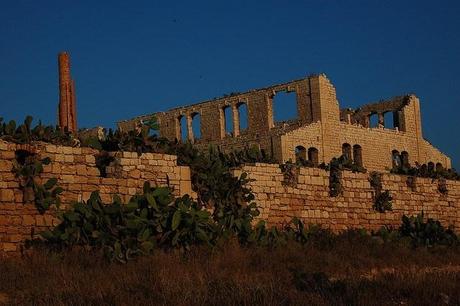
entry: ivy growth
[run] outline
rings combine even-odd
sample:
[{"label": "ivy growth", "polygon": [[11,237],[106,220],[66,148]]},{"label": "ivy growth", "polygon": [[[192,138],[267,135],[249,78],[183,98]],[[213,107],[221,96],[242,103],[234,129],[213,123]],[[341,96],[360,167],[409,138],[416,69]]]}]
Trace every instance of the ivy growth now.
[{"label": "ivy growth", "polygon": [[415,192],[416,190],[417,181],[417,177],[415,176],[408,176],[406,181],[406,185],[413,191]]},{"label": "ivy growth", "polygon": [[283,180],[282,184],[286,186],[289,186],[294,187],[297,185],[298,181],[299,171],[299,167],[297,163],[292,163],[289,159],[289,161],[285,163],[280,165],[280,168],[283,174]]},{"label": "ivy growth", "polygon": [[43,214],[54,204],[58,209],[61,203],[59,196],[63,191],[62,187],[57,186],[57,178],[49,178],[44,184],[40,184],[37,180],[37,178],[43,171],[43,165],[47,165],[51,162],[49,158],[39,159],[36,154],[23,150],[19,150],[15,152],[16,158],[13,162],[13,167],[12,171],[19,180],[20,184],[20,187],[23,191],[25,201],[34,201],[36,207],[40,214]]},{"label": "ivy growth", "polygon": [[105,151],[101,151],[100,153],[95,156],[95,163],[100,172],[100,176],[103,177],[107,177],[107,168],[115,159],[115,158]]},{"label": "ivy growth", "polygon": [[346,155],[342,155],[338,158],[334,157],[328,165],[322,163],[319,167],[326,170],[329,170],[329,193],[331,197],[336,197],[342,194],[343,190],[342,181],[342,171],[346,170],[351,171],[354,173],[366,173],[367,170],[363,167],[350,160]]},{"label": "ivy growth", "polygon": [[374,190],[374,200],[373,209],[381,213],[392,210],[392,201],[393,199],[389,191],[390,190],[381,191],[383,190],[382,179],[382,174],[377,172],[373,172],[370,174],[369,181],[371,186]]},{"label": "ivy growth", "polygon": [[438,178],[438,191],[443,195],[447,195],[448,193],[447,182],[445,178],[441,177],[442,178]]}]

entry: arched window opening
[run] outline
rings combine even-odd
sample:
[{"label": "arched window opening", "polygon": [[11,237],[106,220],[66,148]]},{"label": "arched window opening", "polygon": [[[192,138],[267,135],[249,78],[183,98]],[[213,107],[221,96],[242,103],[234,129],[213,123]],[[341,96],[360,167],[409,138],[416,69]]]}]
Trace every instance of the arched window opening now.
[{"label": "arched window opening", "polygon": [[348,160],[352,160],[352,148],[350,144],[346,143],[345,142],[342,146],[342,155]]},{"label": "arched window opening", "polygon": [[239,103],[237,106],[238,113],[239,115],[239,126],[240,132],[246,130],[248,127],[248,111],[246,103]]},{"label": "arched window opening", "polygon": [[191,115],[192,121],[192,125],[193,137],[195,140],[201,138],[201,117],[200,113],[196,112]]},{"label": "arched window opening", "polygon": [[402,166],[407,168],[410,167],[409,160],[409,155],[407,151],[402,151],[401,154],[401,160]]},{"label": "arched window opening", "polygon": [[310,147],[308,150],[308,160],[315,166],[317,166],[319,163],[319,154],[318,150],[314,147]]},{"label": "arched window opening", "polygon": [[378,115],[377,113],[373,113],[369,115],[369,127],[372,128],[377,128],[379,126],[379,122]]},{"label": "arched window opening", "polygon": [[393,168],[397,168],[401,167],[401,158],[398,150],[393,150],[392,153],[392,166]]},{"label": "arched window opening", "polygon": [[435,168],[435,164],[433,162],[429,162],[428,165],[428,173],[432,173],[433,172]]},{"label": "arched window opening", "polygon": [[232,111],[231,107],[227,106],[223,107],[224,121],[223,123],[225,128],[225,135],[232,135],[233,133]]},{"label": "arched window opening", "polygon": [[301,163],[307,160],[307,151],[305,147],[299,145],[295,148],[295,152],[296,162],[299,163],[299,162]]},{"label": "arched window opening", "polygon": [[187,121],[185,116],[182,115],[178,118],[180,127],[180,132],[179,137],[180,135],[180,140],[184,142],[187,141],[188,137]]},{"label": "arched window opening", "polygon": [[363,165],[362,153],[362,149],[360,145],[354,145],[353,148],[353,155],[354,163],[357,165],[362,167]]},{"label": "arched window opening", "polygon": [[280,91],[275,94],[272,98],[272,107],[274,119],[275,122],[281,122],[290,120],[295,119],[298,117],[296,92],[292,92]]}]

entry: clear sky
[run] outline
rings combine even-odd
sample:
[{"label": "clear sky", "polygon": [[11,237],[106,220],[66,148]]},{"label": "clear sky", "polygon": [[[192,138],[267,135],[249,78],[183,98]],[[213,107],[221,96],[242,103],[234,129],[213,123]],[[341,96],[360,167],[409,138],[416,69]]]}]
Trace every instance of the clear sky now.
[{"label": "clear sky", "polygon": [[460,1],[395,1],[331,1],[325,0],[307,1],[161,1],[74,1],[12,1],[0,0],[0,115],[7,119],[22,120],[27,113],[50,124],[55,124],[58,96],[57,71],[57,52],[67,50],[71,56],[73,77],[76,83],[79,127],[90,127],[98,125],[113,127],[116,121],[195,102],[233,92],[246,90],[302,77],[314,73],[325,73],[335,86],[341,107],[350,107],[407,93],[416,93],[421,100],[424,137],[453,158],[455,168],[460,168],[460,121]]}]

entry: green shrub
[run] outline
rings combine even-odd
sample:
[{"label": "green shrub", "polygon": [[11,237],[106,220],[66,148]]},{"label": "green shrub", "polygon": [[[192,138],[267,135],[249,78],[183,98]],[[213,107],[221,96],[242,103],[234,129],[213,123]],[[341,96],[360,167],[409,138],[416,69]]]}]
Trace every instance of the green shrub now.
[{"label": "green shrub", "polygon": [[49,158],[39,159],[36,154],[23,150],[19,150],[15,152],[16,158],[13,162],[13,167],[12,171],[19,180],[19,185],[23,192],[25,202],[33,200],[37,209],[40,214],[43,214],[52,206],[59,208],[61,202],[59,196],[63,191],[63,189],[57,185],[57,178],[49,178],[43,185],[37,181],[37,177],[43,172],[43,165],[47,165],[51,162]]},{"label": "green shrub", "polygon": [[213,209],[213,218],[219,226],[221,231],[228,235],[235,233],[243,240],[247,239],[250,233],[250,229],[253,218],[260,215],[256,205],[253,201],[255,198],[251,190],[247,185],[250,181],[245,172],[239,177],[235,177],[230,171],[230,167],[225,161],[225,154],[210,148],[208,154],[198,153],[198,152],[186,155],[189,159],[191,171],[192,186],[198,195],[198,202],[202,205]]},{"label": "green shrub", "polygon": [[348,170],[354,172],[365,173],[367,170],[363,167],[357,164],[353,161],[349,159],[346,155],[342,155],[338,158],[334,157],[328,165],[324,164],[320,165],[320,168],[330,171],[329,178],[329,193],[331,197],[336,197],[342,194],[343,189],[342,182],[342,170]]},{"label": "green shrub", "polygon": [[405,165],[394,166],[391,170],[392,173],[412,176],[416,177],[420,177],[436,179],[444,178],[445,179],[456,180],[460,180],[460,174],[454,169],[447,169],[441,166],[436,166],[432,163],[424,164],[418,164],[417,162],[415,166]]},{"label": "green shrub", "polygon": [[392,209],[392,201],[393,199],[389,191],[390,190],[385,190],[385,191],[378,194],[375,198],[373,206],[374,210],[383,213],[387,211],[391,211]]},{"label": "green shrub", "polygon": [[382,180],[382,174],[377,172],[371,172],[369,179],[370,184],[374,191],[374,198],[373,209],[381,213],[392,210],[392,197],[389,190],[382,191],[383,187]]},{"label": "green shrub", "polygon": [[95,156],[95,163],[100,172],[100,176],[103,177],[107,177],[107,168],[115,159],[113,156],[109,155],[109,153],[105,151],[101,151],[100,153]]},{"label": "green shrub", "polygon": [[267,228],[265,221],[260,221],[253,227],[252,232],[248,240],[249,244],[257,245],[272,248],[283,246],[290,242],[295,242],[304,245],[311,243],[321,248],[328,248],[333,244],[335,236],[330,230],[321,228],[319,225],[310,225],[306,226],[303,221],[297,218],[293,218],[292,220],[283,226],[279,227],[273,227]]},{"label": "green shrub", "polygon": [[60,217],[61,223],[50,231],[43,232],[41,236],[52,245],[60,247],[82,246],[100,248],[111,258],[124,263],[135,255],[151,253],[155,248],[172,248],[189,249],[190,245],[203,244],[214,244],[216,229],[209,212],[195,202],[188,195],[174,200],[170,190],[166,188],[151,188],[149,184],[145,182],[143,195],[134,195],[127,204],[122,203],[119,197],[115,197],[112,204],[103,204],[98,192],[93,192],[87,202],[80,202],[73,204],[71,209],[63,213]]},{"label": "green shrub", "polygon": [[409,217],[405,215],[402,218],[402,224],[399,229],[400,237],[410,237],[413,247],[422,246],[426,246],[431,247],[435,245],[452,245],[458,243],[458,238],[451,228],[445,229],[439,221],[429,218],[424,222],[424,214],[423,212],[415,216]]},{"label": "green shrub", "polygon": [[448,193],[447,183],[445,178],[443,177],[442,177],[438,179],[438,191],[443,195],[447,195]]},{"label": "green shrub", "polygon": [[332,197],[336,197],[342,194],[343,189],[342,184],[342,171],[343,169],[342,164],[339,159],[333,158],[330,163],[329,168],[330,173],[329,174],[329,195]]},{"label": "green shrub", "polygon": [[79,141],[72,134],[65,130],[61,130],[59,127],[42,125],[41,121],[34,127],[32,128],[33,117],[27,116],[23,124],[17,126],[15,121],[11,120],[8,124],[3,122],[3,118],[0,117],[0,138],[7,141],[24,144],[33,141],[41,141],[50,143],[71,146],[79,145]]},{"label": "green shrub", "polygon": [[300,167],[298,163],[294,163],[290,160],[285,163],[280,165],[281,172],[283,173],[283,180],[282,184],[286,186],[289,186],[294,187],[297,185],[299,172],[299,167]]},{"label": "green shrub", "polygon": [[250,244],[255,245],[272,248],[275,248],[286,244],[287,240],[287,237],[285,232],[275,227],[267,228],[265,221],[259,221],[253,229],[251,229],[251,232],[246,242]]}]

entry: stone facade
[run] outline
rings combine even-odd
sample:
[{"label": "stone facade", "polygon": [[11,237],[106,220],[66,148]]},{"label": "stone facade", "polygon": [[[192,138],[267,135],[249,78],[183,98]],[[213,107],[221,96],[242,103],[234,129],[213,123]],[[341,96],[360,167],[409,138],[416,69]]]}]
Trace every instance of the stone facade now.
[{"label": "stone facade", "polygon": [[255,195],[255,200],[261,212],[259,219],[265,220],[271,225],[279,225],[287,222],[294,217],[298,217],[308,223],[319,224],[336,232],[352,228],[362,228],[370,230],[377,230],[381,227],[388,225],[397,228],[401,223],[402,214],[415,215],[423,211],[426,217],[437,219],[445,226],[453,226],[456,232],[460,232],[460,181],[446,181],[447,194],[441,193],[438,189],[440,181],[427,178],[416,178],[415,185],[408,185],[408,177],[402,175],[382,174],[382,184],[383,190],[388,190],[393,198],[392,205],[393,210],[380,213],[373,209],[375,192],[369,181],[369,174],[357,173],[346,171],[342,173],[343,194],[336,197],[329,196],[329,172],[316,168],[299,168],[298,176],[295,185],[288,185],[284,183],[284,175],[278,165],[257,163],[253,165],[247,165],[233,171],[236,176],[244,172],[248,173],[248,177],[255,180],[249,183]]},{"label": "stone facade", "polygon": [[12,172],[13,162],[16,150],[24,150],[37,154],[39,158],[49,157],[52,163],[44,166],[44,171],[39,179],[45,181],[52,177],[57,177],[59,186],[64,189],[61,199],[63,203],[62,210],[74,201],[87,200],[92,192],[98,190],[104,202],[110,202],[114,193],[120,196],[126,202],[131,196],[141,192],[144,181],[150,181],[153,186],[170,186],[176,196],[192,194],[189,167],[177,165],[177,157],[172,155],[146,153],[139,156],[135,153],[127,152],[113,152],[108,154],[113,156],[114,160],[107,169],[107,177],[101,177],[100,170],[96,167],[95,158],[100,152],[89,148],[79,148],[65,147],[42,143],[36,143],[32,145],[19,145],[0,141],[0,251],[17,251],[20,245],[25,239],[30,238],[32,231],[36,233],[56,223],[53,210],[41,216],[36,209],[34,203],[24,202],[23,192],[19,187],[19,182]]},{"label": "stone facade", "polygon": [[[394,161],[394,153],[403,154],[410,163],[439,163],[448,168],[451,168],[451,160],[425,140],[422,133],[419,99],[414,95],[408,95],[365,105],[357,109],[340,109],[335,89],[325,75],[318,75],[286,83],[250,91],[157,113],[142,116],[117,123],[120,128],[126,130],[133,129],[141,121],[150,119],[153,114],[157,118],[160,127],[159,134],[171,140],[181,139],[182,130],[186,130],[188,140],[204,150],[211,144],[218,146],[224,151],[255,146],[271,154],[280,162],[295,160],[299,153],[316,163],[328,163],[334,157],[340,156],[346,147],[350,147],[350,156],[370,170],[386,170],[392,168]],[[288,121],[274,122],[273,105],[276,95],[281,92],[292,92],[297,98],[297,118]],[[247,107],[247,129],[241,129],[241,106]],[[200,121],[200,139],[193,134],[192,124],[197,117]],[[231,133],[226,132],[226,123],[231,120],[233,128]],[[385,117],[394,117],[386,126]],[[225,115],[228,107],[232,116]],[[372,125],[372,118],[376,116],[376,122]],[[180,124],[184,117],[186,123]]]}]

